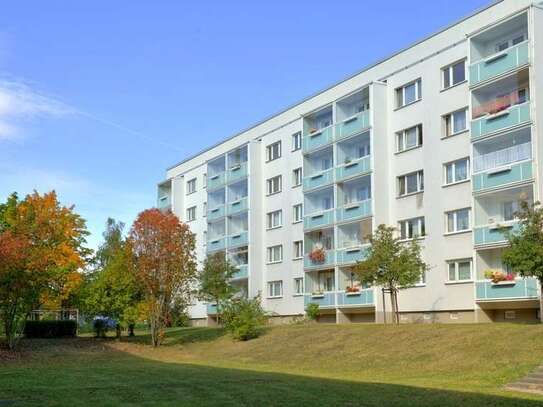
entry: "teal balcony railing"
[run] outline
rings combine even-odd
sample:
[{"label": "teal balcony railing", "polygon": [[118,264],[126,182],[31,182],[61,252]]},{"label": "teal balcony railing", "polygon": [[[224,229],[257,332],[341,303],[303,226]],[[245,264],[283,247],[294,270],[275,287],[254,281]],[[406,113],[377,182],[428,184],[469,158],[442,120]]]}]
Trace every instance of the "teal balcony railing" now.
[{"label": "teal balcony railing", "polygon": [[371,160],[370,156],[366,156],[356,160],[340,166],[336,167],[336,181],[342,181],[349,178],[363,174],[368,173],[371,169]]},{"label": "teal balcony railing", "polygon": [[226,175],[225,171],[220,173],[216,174],[210,176],[209,174],[207,177],[207,182],[206,186],[208,190],[215,189],[219,188],[225,185],[226,179]]},{"label": "teal balcony railing", "polygon": [[325,211],[308,215],[304,217],[304,229],[309,229],[323,227],[331,225],[334,223],[334,209],[330,209]]},{"label": "teal balcony railing", "polygon": [[350,264],[355,263],[361,261],[365,259],[367,255],[368,247],[357,247],[341,249],[337,250],[337,263],[341,265],[346,264]]},{"label": "teal balcony railing", "polygon": [[321,187],[332,184],[334,181],[333,175],[334,173],[332,168],[310,176],[304,177],[303,182],[303,190],[305,191]]},{"label": "teal balcony railing", "polygon": [[357,293],[350,293],[342,292],[338,293],[337,301],[337,305],[346,307],[367,306],[375,306],[374,293],[374,288],[369,288],[367,289],[362,289]]},{"label": "teal balcony railing", "polygon": [[236,201],[228,203],[226,211],[228,215],[233,215],[247,210],[248,208],[248,199],[249,198],[245,197]]},{"label": "teal balcony railing", "polygon": [[530,107],[530,101],[522,104],[512,106],[505,110],[496,114],[483,116],[483,117],[476,119],[471,122],[471,138],[474,140],[501,131],[530,122],[531,118]]},{"label": "teal balcony railing", "polygon": [[306,294],[304,296],[304,307],[306,307],[312,303],[319,305],[319,307],[335,307],[336,303],[335,296],[335,292],[326,292],[320,295]]},{"label": "teal balcony railing", "polygon": [[217,313],[217,305],[215,304],[207,304],[206,306],[206,310],[208,315],[216,315]]},{"label": "teal balcony railing", "polygon": [[372,199],[363,201],[349,204],[336,210],[336,221],[341,222],[364,218],[372,215]]},{"label": "teal balcony railing", "polygon": [[514,300],[518,299],[522,300],[527,299],[539,299],[538,281],[534,278],[523,278],[508,282],[502,282],[495,284],[490,281],[476,281],[476,297],[477,301],[488,301],[497,300],[501,301],[509,299]]},{"label": "teal balcony railing", "polygon": [[219,237],[221,238],[212,239],[208,240],[207,245],[207,251],[210,252],[220,250],[224,250],[226,246],[226,237]]},{"label": "teal balcony railing", "polygon": [[324,261],[320,262],[317,262],[313,261],[309,258],[309,254],[304,255],[304,267],[307,268],[321,268],[325,267],[334,266],[336,258],[336,254],[335,250],[325,250],[325,257]]},{"label": "teal balcony railing", "polygon": [[228,247],[235,247],[245,245],[249,244],[248,243],[248,233],[249,232],[246,231],[228,236]]},{"label": "teal balcony railing", "polygon": [[333,142],[333,125],[325,128],[309,133],[304,134],[303,138],[302,143],[304,153],[317,149]]},{"label": "teal balcony railing", "polygon": [[531,180],[533,177],[533,165],[532,161],[528,161],[520,163],[501,167],[487,172],[475,174],[473,176],[473,189],[476,193],[484,190],[502,187],[511,184]]},{"label": "teal balcony railing", "polygon": [[481,61],[475,63],[470,66],[470,85],[474,86],[480,83],[494,78],[528,64],[529,60],[529,42],[524,42],[499,53],[492,55]]},{"label": "teal balcony railing", "polygon": [[157,206],[158,209],[163,210],[171,209],[171,197],[168,195],[164,195],[158,199]]},{"label": "teal balcony railing", "polygon": [[336,124],[336,132],[335,136],[336,140],[338,140],[360,133],[370,127],[370,118],[369,111],[365,111],[355,116],[349,118],[340,123]]},{"label": "teal balcony railing", "polygon": [[232,279],[243,279],[248,277],[248,265],[246,264],[244,265],[239,265],[238,267],[238,271],[233,275]]},{"label": "teal balcony railing", "polygon": [[510,231],[511,233],[515,233],[519,230],[520,226],[517,222],[504,222],[489,226],[476,226],[473,228],[474,246],[493,245],[501,244],[507,242],[506,231]]},{"label": "teal balcony railing", "polygon": [[210,221],[218,219],[225,216],[225,205],[221,205],[207,211],[207,215],[208,221]]},{"label": "teal balcony railing", "polygon": [[231,183],[242,179],[247,177],[248,173],[248,164],[247,162],[243,162],[231,167],[227,170],[226,175],[226,181],[227,183]]}]

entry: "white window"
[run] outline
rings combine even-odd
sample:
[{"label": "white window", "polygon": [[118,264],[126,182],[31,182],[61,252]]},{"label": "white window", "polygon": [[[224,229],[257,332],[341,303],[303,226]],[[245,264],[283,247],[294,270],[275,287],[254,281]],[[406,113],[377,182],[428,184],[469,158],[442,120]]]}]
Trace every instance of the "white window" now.
[{"label": "white window", "polygon": [[196,218],[196,206],[194,206],[187,209],[187,221],[194,221]]},{"label": "white window", "polygon": [[397,145],[397,152],[401,152],[407,150],[423,145],[423,128],[421,123],[419,125],[406,129],[396,133]]},{"label": "white window", "polygon": [[205,217],[207,216],[207,202],[205,202],[203,203],[202,216]]},{"label": "white window", "polygon": [[275,298],[282,297],[283,293],[283,290],[282,281],[270,281],[272,282],[268,282],[268,298]]},{"label": "white window", "polygon": [[187,195],[196,192],[196,178],[190,179],[192,180],[187,181]]},{"label": "white window", "polygon": [[398,177],[398,195],[401,197],[410,194],[424,191],[424,175],[422,170],[416,172],[408,174]]},{"label": "white window", "polygon": [[281,175],[273,177],[267,180],[267,195],[270,195],[281,192],[282,184],[282,177]]},{"label": "white window", "polygon": [[447,276],[449,282],[468,281],[472,279],[472,259],[462,259],[460,260],[455,260],[447,261]]},{"label": "white window", "polygon": [[501,52],[511,47],[519,44],[527,40],[527,33],[516,33],[515,35],[508,39],[500,41],[501,42],[497,43],[495,48],[496,52]]},{"label": "white window", "polygon": [[397,107],[398,108],[405,106],[421,99],[422,95],[422,86],[421,79],[419,79],[396,89]]},{"label": "white window", "polygon": [[445,137],[450,137],[467,130],[467,109],[463,109],[459,110],[444,116]]},{"label": "white window", "polygon": [[277,246],[272,246],[267,248],[267,262],[270,263],[277,263],[282,261],[283,255],[282,245],[275,245]]},{"label": "white window", "polygon": [[452,184],[463,181],[468,179],[469,173],[469,158],[464,158],[459,160],[458,160],[444,165],[444,170],[445,184],[447,185]]},{"label": "white window", "polygon": [[442,86],[443,89],[447,89],[453,86],[463,82],[466,80],[465,65],[465,60],[464,60],[448,66],[442,69],[442,75],[443,79]]},{"label": "white window", "polygon": [[303,242],[301,239],[300,241],[296,241],[293,243],[294,253],[294,259],[298,259],[303,258]]},{"label": "white window", "polygon": [[278,211],[274,211],[267,214],[267,228],[270,229],[277,228],[282,226],[282,210],[276,210]]},{"label": "white window", "polygon": [[425,236],[425,220],[423,216],[418,218],[414,218],[405,220],[399,222],[400,236],[401,239],[404,240],[412,239]]},{"label": "white window", "polygon": [[266,147],[266,160],[268,161],[272,161],[281,157],[281,141],[278,141]]},{"label": "white window", "polygon": [[470,209],[468,208],[446,212],[446,229],[447,233],[452,233],[470,230]]},{"label": "white window", "polygon": [[302,147],[302,133],[300,132],[298,132],[292,135],[292,151],[296,151],[301,149]]},{"label": "white window", "polygon": [[293,223],[301,222],[303,219],[303,206],[302,204],[298,204],[293,206]]},{"label": "white window", "polygon": [[301,167],[293,170],[293,187],[300,186],[302,183],[302,169]]},{"label": "white window", "polygon": [[207,186],[207,174],[203,174],[203,177],[202,182],[203,188],[206,188]]},{"label": "white window", "polygon": [[295,278],[294,281],[294,295],[303,295],[304,293],[304,289],[303,278]]}]

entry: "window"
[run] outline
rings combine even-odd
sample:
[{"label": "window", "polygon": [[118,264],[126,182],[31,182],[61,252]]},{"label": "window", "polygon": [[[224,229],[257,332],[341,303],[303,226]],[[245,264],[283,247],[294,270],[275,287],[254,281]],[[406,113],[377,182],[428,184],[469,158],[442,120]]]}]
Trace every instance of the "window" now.
[{"label": "window", "polygon": [[449,282],[468,281],[472,279],[471,275],[472,273],[472,259],[463,259],[461,260],[447,261],[447,274]]},{"label": "window", "polygon": [[415,81],[396,89],[397,108],[405,106],[421,99],[422,95],[422,89],[421,78]]},{"label": "window", "polygon": [[270,195],[281,192],[282,184],[282,177],[281,175],[273,177],[267,180],[267,195]]},{"label": "window", "polygon": [[194,206],[187,209],[187,221],[194,221],[196,218],[196,206]]},{"label": "window", "polygon": [[407,150],[423,145],[423,137],[422,124],[418,125],[396,133],[397,143],[397,152],[401,152]]},{"label": "window", "polygon": [[294,259],[298,259],[303,258],[303,242],[301,239],[300,241],[296,241],[293,243],[294,249]]},{"label": "window", "polygon": [[465,60],[453,64],[442,69],[443,80],[442,85],[442,89],[447,89],[453,86],[463,82],[466,80],[465,67]]},{"label": "window", "polygon": [[292,151],[296,151],[301,149],[302,147],[302,133],[300,132],[298,132],[292,135]]},{"label": "window", "polygon": [[469,207],[464,209],[456,210],[454,211],[446,212],[446,233],[452,233],[470,230],[470,211]]},{"label": "window", "polygon": [[303,278],[295,278],[294,281],[294,295],[298,295],[296,296],[302,295],[304,294],[304,290],[303,286],[304,286],[303,282]]},{"label": "window", "polygon": [[207,216],[207,202],[205,202],[203,203],[202,216],[205,217]]},{"label": "window", "polygon": [[190,179],[192,180],[187,181],[187,195],[196,192],[196,178]]},{"label": "window", "polygon": [[520,209],[520,205],[519,201],[506,201],[508,202],[503,202],[503,215],[504,221],[511,221],[516,219],[517,215],[517,213]]},{"label": "window", "polygon": [[282,261],[282,255],[283,257],[282,249],[282,245],[275,245],[277,246],[268,247],[267,250],[267,262],[270,263],[277,263]]},{"label": "window", "polygon": [[450,137],[467,130],[467,109],[463,109],[459,110],[444,116],[445,133],[445,137]]},{"label": "window", "polygon": [[282,210],[276,210],[278,211],[274,211],[267,214],[267,228],[270,229],[277,228],[282,226]]},{"label": "window", "polygon": [[293,223],[301,222],[303,219],[303,208],[302,204],[298,204],[293,206]]},{"label": "window", "polygon": [[266,157],[267,161],[272,161],[281,157],[281,141],[278,141],[266,147]]},{"label": "window", "polygon": [[203,174],[203,177],[202,182],[203,188],[206,188],[207,186],[207,174]]},{"label": "window", "polygon": [[468,179],[469,171],[469,158],[464,158],[444,165],[445,179],[445,185],[448,185],[460,182]]},{"label": "window", "polygon": [[415,218],[401,221],[399,222],[400,236],[401,239],[404,240],[412,239],[425,236],[425,221],[424,217],[418,217],[420,218]]},{"label": "window", "polygon": [[398,177],[398,193],[399,197],[414,193],[421,192],[424,190],[424,180],[423,171],[421,170],[416,172],[402,176]]},{"label": "window", "polygon": [[517,45],[527,40],[527,34],[525,33],[516,33],[512,38],[505,40],[501,41],[497,44],[495,48],[496,52],[501,52],[509,48],[510,47]]},{"label": "window", "polygon": [[282,281],[270,281],[272,282],[268,282],[268,298],[273,298],[282,297],[283,293]]},{"label": "window", "polygon": [[301,167],[293,170],[293,187],[296,187],[301,185],[302,183],[302,169]]}]

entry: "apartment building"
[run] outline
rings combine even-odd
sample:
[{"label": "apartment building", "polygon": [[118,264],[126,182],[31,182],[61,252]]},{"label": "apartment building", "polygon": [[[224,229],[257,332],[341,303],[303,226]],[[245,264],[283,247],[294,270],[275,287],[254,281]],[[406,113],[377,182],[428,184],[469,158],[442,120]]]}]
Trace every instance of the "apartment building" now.
[{"label": "apartment building", "polygon": [[[500,260],[506,241],[503,228],[518,229],[515,213],[521,201],[535,202],[541,197],[542,134],[538,124],[543,108],[543,1],[505,0],[495,3],[401,51],[166,170],[166,180],[158,185],[158,207],[171,210],[190,226],[197,238],[197,253],[200,263],[208,253],[222,252],[239,267],[233,282],[244,296],[260,296],[265,309],[282,321],[302,314],[309,303],[319,304],[322,322],[383,322],[392,306],[380,287],[362,286],[351,268],[367,254],[368,236],[379,224],[394,225],[403,240],[418,239],[423,247],[423,255],[430,268],[415,286],[402,290],[398,298],[402,322],[466,322],[523,321],[539,319],[539,286],[536,280],[517,277]],[[194,323],[212,323],[217,310],[214,304],[195,302],[190,311]],[[490,270],[503,272],[504,281],[496,283],[487,278]]]}]

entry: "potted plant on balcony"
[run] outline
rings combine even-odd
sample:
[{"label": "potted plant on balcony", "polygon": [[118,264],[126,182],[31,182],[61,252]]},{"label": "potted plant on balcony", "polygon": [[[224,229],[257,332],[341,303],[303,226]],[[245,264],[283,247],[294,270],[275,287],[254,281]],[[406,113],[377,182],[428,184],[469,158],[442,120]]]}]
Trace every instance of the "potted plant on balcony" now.
[{"label": "potted plant on balcony", "polygon": [[360,294],[360,286],[357,286],[353,285],[351,286],[347,286],[345,290],[347,296]]},{"label": "potted plant on balcony", "polygon": [[317,246],[313,248],[313,249],[309,254],[309,258],[312,263],[317,264],[321,264],[325,262],[326,258],[326,253],[323,247],[319,246]]},{"label": "potted plant on balcony", "polygon": [[310,128],[309,131],[310,134],[312,134],[316,133],[318,129],[316,128]]},{"label": "potted plant on balcony", "polygon": [[324,291],[320,290],[322,289],[318,289],[314,291],[313,291],[311,295],[313,299],[314,298],[323,298],[324,296]]},{"label": "potted plant on balcony", "polygon": [[506,273],[500,270],[496,270],[488,269],[490,270],[486,270],[484,274],[485,278],[489,279],[493,282],[491,283],[496,285],[503,284],[515,284],[515,275]]}]

